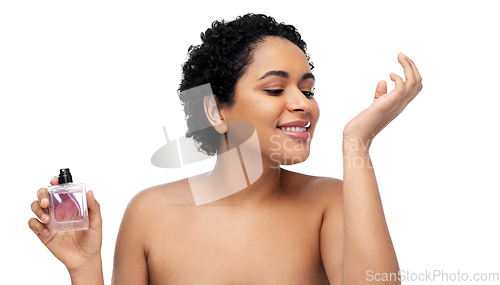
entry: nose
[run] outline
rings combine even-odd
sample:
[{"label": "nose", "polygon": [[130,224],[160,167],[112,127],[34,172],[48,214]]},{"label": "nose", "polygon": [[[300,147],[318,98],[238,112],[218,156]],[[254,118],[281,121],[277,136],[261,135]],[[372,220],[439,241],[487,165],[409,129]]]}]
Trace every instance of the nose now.
[{"label": "nose", "polygon": [[297,88],[298,89],[294,89],[294,92],[290,94],[290,97],[287,106],[288,111],[293,112],[299,112],[308,113],[312,108],[312,104],[308,98],[302,93],[302,91]]}]

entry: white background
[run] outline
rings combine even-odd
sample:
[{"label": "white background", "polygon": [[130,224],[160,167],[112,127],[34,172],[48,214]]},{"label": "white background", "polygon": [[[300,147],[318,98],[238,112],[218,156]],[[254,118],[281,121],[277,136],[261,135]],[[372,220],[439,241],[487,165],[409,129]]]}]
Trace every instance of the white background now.
[{"label": "white background", "polygon": [[310,160],[289,169],[307,174],[342,178],[341,133],[346,123],[370,104],[378,80],[386,80],[392,90],[389,72],[404,75],[396,55],[401,51],[414,60],[423,78],[423,90],[404,112],[377,137],[371,150],[388,224],[402,271],[418,273],[428,270],[443,270],[450,273],[500,272],[499,193],[499,113],[500,43],[498,39],[500,23],[495,1],[413,1],[333,1],[333,5],[314,1],[227,1],[176,1],[170,4],[166,1],[2,1],[0,5],[0,122],[1,137],[0,160],[3,194],[0,207],[2,224],[0,249],[2,260],[0,284],[69,284],[69,277],[63,265],[52,256],[28,227],[28,221],[33,215],[29,207],[38,189],[47,185],[60,168],[71,167],[75,182],[85,182],[101,204],[104,227],[102,254],[105,282],[110,284],[115,240],[123,212],[130,199],[142,189],[193,175],[202,169],[203,165],[182,169],[160,169],[150,164],[150,156],[165,143],[162,126],[166,125],[171,139],[181,136],[186,128],[176,91],[181,77],[181,67],[189,46],[200,43],[199,35],[216,19],[230,19],[249,12],[264,13],[297,27],[307,43],[315,65],[316,97],[322,113],[315,135]]}]

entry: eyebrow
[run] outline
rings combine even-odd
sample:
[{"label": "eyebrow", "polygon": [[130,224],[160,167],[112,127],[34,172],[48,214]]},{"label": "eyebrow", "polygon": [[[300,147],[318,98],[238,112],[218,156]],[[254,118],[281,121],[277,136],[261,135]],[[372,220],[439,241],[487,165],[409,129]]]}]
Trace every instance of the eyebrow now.
[{"label": "eyebrow", "polygon": [[[279,70],[274,70],[266,72],[261,78],[258,79],[260,80],[264,79],[270,76],[277,76],[285,78],[289,78],[289,73],[285,71]],[[305,73],[301,79],[302,80],[311,79],[315,80],[315,78],[313,74],[311,73]]]}]

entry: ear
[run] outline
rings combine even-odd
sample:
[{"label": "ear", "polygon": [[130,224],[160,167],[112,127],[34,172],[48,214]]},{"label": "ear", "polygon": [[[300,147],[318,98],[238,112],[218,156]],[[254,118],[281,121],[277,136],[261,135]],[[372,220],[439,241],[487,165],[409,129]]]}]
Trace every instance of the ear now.
[{"label": "ear", "polygon": [[204,109],[208,120],[212,125],[215,129],[215,130],[221,134],[223,134],[227,132],[227,125],[223,117],[219,112],[218,106],[217,106],[216,102],[215,95],[209,95],[204,97]]}]

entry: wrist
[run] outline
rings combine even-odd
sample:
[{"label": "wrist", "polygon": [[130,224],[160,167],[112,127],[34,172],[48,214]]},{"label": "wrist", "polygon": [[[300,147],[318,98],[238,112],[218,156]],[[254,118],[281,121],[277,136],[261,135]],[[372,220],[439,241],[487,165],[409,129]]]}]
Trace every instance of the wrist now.
[{"label": "wrist", "polygon": [[373,139],[360,139],[347,136],[344,135],[343,138],[343,144],[342,142],[344,157],[345,155],[358,154],[368,154]]},{"label": "wrist", "polygon": [[344,170],[351,169],[359,169],[364,168],[373,169],[369,153],[369,149],[371,144],[371,140],[353,139],[354,138],[344,136],[343,141],[343,160]]},{"label": "wrist", "polygon": [[73,269],[68,269],[72,283],[72,285],[86,284],[91,285],[104,285],[102,265],[102,260],[100,254],[94,258],[87,263],[77,268]]}]

